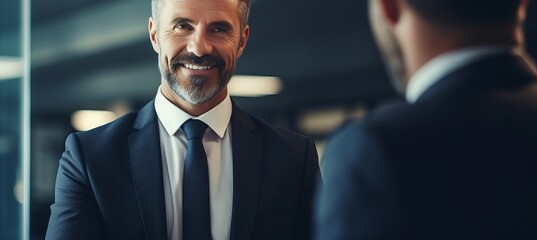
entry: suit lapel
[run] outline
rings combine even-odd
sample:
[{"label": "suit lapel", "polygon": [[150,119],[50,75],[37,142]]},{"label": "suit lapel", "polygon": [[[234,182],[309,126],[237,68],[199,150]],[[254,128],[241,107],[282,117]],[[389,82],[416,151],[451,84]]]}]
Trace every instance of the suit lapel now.
[{"label": "suit lapel", "polygon": [[133,127],[138,130],[129,136],[129,148],[131,167],[136,194],[140,212],[144,226],[144,230],[146,235],[146,239],[167,239],[167,227],[164,196],[162,167],[158,121],[154,107],[154,102],[152,101],[143,108],[140,111]]},{"label": "suit lapel", "polygon": [[233,104],[233,112],[231,120],[232,126],[233,166],[233,204],[231,230],[231,239],[251,239],[255,218],[258,201],[261,175],[262,151],[262,143],[261,138],[254,134],[256,127],[248,115],[243,112],[234,102]]}]

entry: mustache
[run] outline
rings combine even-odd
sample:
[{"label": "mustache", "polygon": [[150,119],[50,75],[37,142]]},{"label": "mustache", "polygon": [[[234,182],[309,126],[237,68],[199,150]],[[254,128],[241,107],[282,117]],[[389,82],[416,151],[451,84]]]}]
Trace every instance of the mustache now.
[{"label": "mustache", "polygon": [[206,55],[199,57],[192,53],[185,53],[187,54],[183,54],[179,55],[171,60],[170,65],[171,69],[175,71],[179,66],[185,64],[206,65],[215,66],[220,69],[222,69],[225,64],[224,60],[218,56],[212,55]]}]

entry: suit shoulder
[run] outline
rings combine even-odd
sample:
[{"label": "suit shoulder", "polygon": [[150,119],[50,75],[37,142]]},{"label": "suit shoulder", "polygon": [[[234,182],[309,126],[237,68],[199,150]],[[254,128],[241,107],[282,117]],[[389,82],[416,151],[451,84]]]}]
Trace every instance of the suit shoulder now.
[{"label": "suit shoulder", "polygon": [[347,158],[350,162],[359,155],[376,154],[381,153],[380,149],[388,139],[396,139],[406,136],[398,134],[402,131],[406,131],[406,127],[401,123],[403,116],[412,116],[412,106],[405,102],[398,102],[378,109],[371,112],[361,119],[353,119],[347,121],[330,135],[325,150],[325,159],[330,158]]},{"label": "suit shoulder", "polygon": [[265,139],[269,138],[270,139],[280,140],[295,141],[305,141],[310,137],[292,131],[274,126],[262,120],[250,115],[248,115],[257,126],[257,130],[261,135]]},{"label": "suit shoulder", "polygon": [[[327,149],[336,148],[340,148],[336,146],[357,146],[362,140],[367,135],[371,135],[371,122],[367,119],[360,120],[356,120],[348,121],[344,124],[329,137]],[[346,148],[347,150],[351,150],[351,148]]]},{"label": "suit shoulder", "polygon": [[453,114],[456,109],[452,109],[445,106],[450,104],[446,103],[439,104],[435,102],[422,102],[410,104],[410,103],[403,101],[383,107],[373,111],[362,119],[362,127],[367,130],[372,134],[376,134],[380,136],[399,138],[397,137],[408,136],[413,132],[418,131],[425,131],[438,128],[440,124],[447,122],[449,118],[453,117]]},{"label": "suit shoulder", "polygon": [[[265,155],[276,157],[283,159],[295,159],[297,163],[300,163],[303,157],[314,159],[317,161],[317,155],[315,143],[313,139],[295,132],[273,126],[262,120],[252,116],[248,115],[252,121],[256,126],[255,130],[252,133],[258,137],[261,141],[265,152],[271,154]],[[283,156],[289,156],[288,158],[284,158]]]},{"label": "suit shoulder", "polygon": [[394,103],[377,109],[373,111],[368,115],[364,119],[364,124],[371,127],[375,124],[388,124],[397,122],[400,117],[411,115],[412,110],[413,106],[405,101]]},{"label": "suit shoulder", "polygon": [[[347,120],[338,127],[332,133],[328,138],[330,139],[334,138],[338,135],[347,133],[349,134],[366,130],[373,131],[377,128],[382,128],[391,125],[397,125],[401,116],[408,115],[408,112],[411,110],[408,103],[404,102],[397,102],[382,107],[374,110],[367,114],[361,119],[356,119],[352,118]],[[356,135],[352,136],[346,136],[348,137],[356,137]]]}]

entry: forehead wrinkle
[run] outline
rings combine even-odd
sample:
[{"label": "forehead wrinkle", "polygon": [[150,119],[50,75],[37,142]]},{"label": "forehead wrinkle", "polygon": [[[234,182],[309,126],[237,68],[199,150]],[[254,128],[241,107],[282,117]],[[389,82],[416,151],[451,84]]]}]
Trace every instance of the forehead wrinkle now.
[{"label": "forehead wrinkle", "polygon": [[178,9],[201,10],[213,11],[217,11],[232,12],[229,10],[234,10],[238,12],[239,5],[237,1],[233,1],[233,4],[228,4],[230,0],[174,0],[170,1],[174,2]]},{"label": "forehead wrinkle", "polygon": [[[230,0],[173,0],[168,0],[168,2],[174,2],[178,4],[183,4],[187,3],[191,4],[193,3],[197,5],[206,6],[211,5],[220,6],[218,5],[226,6],[227,4]],[[239,0],[231,0],[236,6],[238,6]]]},{"label": "forehead wrinkle", "polygon": [[198,19],[203,19],[205,23],[218,22],[227,22],[234,26],[236,24],[240,24],[240,20],[238,6],[239,8],[238,1],[233,1],[234,4],[230,5],[229,2],[221,0],[170,0],[169,5],[171,1],[173,6],[167,6],[173,9],[169,11],[172,19],[183,18],[193,20],[196,24]]}]

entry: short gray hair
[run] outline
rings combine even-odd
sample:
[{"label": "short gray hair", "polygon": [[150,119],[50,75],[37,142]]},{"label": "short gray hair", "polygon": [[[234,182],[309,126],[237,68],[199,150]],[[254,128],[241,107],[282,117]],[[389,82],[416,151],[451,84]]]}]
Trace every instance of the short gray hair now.
[{"label": "short gray hair", "polygon": [[[248,24],[248,21],[251,3],[251,1],[249,0],[238,0],[239,4],[238,9],[241,28],[242,31]],[[152,17],[154,22],[158,27],[158,21],[164,4],[162,2],[166,0],[151,0],[152,13]]]}]

